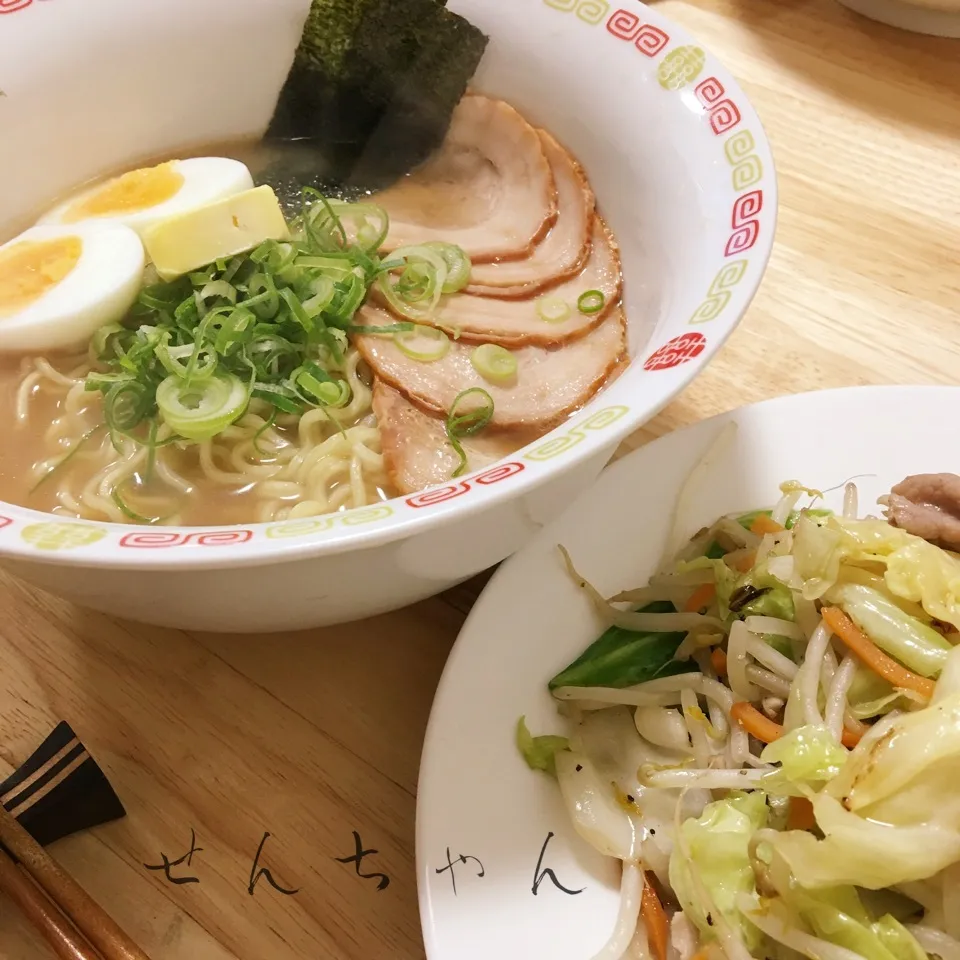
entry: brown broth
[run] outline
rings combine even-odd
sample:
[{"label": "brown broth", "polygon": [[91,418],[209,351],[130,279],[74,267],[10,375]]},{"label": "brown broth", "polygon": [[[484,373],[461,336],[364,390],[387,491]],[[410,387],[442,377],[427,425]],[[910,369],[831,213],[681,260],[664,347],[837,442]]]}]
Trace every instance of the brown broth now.
[{"label": "brown broth", "polygon": [[[49,393],[35,392],[30,402],[28,421],[20,424],[15,415],[17,391],[23,376],[18,362],[0,364],[0,500],[45,512],[75,516],[74,512],[66,510],[58,499],[58,492],[65,483],[76,494],[103,465],[74,458],[38,483],[33,465],[54,456],[59,458],[67,455],[80,437],[73,437],[59,448],[49,445],[45,436],[47,429],[63,412],[63,398]],[[153,515],[161,517],[164,503],[169,508],[176,504],[179,522],[184,525],[227,525],[255,522],[262,500],[254,491],[252,482],[240,487],[225,486],[211,481],[202,474],[195,451],[171,450],[167,454],[172,465],[192,486],[190,494],[172,498],[170,488],[141,479],[130,492],[131,503],[158,506]],[[395,495],[395,491],[383,485],[376,489],[377,498],[384,501]],[[294,442],[295,431],[281,429],[277,432]]]}]

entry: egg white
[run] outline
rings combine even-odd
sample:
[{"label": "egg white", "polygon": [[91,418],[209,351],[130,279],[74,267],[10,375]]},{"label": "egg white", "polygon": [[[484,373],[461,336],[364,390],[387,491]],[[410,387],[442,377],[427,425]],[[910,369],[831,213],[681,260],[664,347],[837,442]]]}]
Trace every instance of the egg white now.
[{"label": "egg white", "polygon": [[31,228],[0,247],[0,254],[8,246],[24,241],[36,242],[66,237],[78,237],[82,243],[82,251],[73,269],[59,282],[18,312],[0,316],[0,352],[33,352],[83,346],[98,328],[121,319],[134,303],[143,282],[145,255],[141,241],[133,230],[120,224],[85,222],[69,226],[39,226]]},{"label": "egg white", "polygon": [[[248,168],[241,162],[226,158],[203,157],[173,161],[173,168],[183,176],[183,183],[175,195],[160,203],[122,214],[86,218],[74,223],[111,222],[124,224],[141,234],[152,226],[174,215],[181,214],[252,188],[254,184]],[[97,184],[71,197],[40,218],[37,225],[62,223],[74,205],[94,195],[105,187],[109,180]]]}]

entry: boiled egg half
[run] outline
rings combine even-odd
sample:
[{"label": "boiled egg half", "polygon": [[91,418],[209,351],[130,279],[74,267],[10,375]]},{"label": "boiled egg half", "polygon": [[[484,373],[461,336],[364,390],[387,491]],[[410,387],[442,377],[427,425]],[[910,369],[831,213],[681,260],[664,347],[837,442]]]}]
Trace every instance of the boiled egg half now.
[{"label": "boiled egg half", "polygon": [[139,233],[172,216],[181,214],[252,188],[253,182],[250,172],[243,163],[227,158],[204,157],[182,160],[172,160],[155,166],[133,170],[85,189],[56,207],[40,219],[39,224],[72,224],[90,221],[110,221],[126,225]]},{"label": "boiled egg half", "polygon": [[143,280],[145,257],[142,243],[134,230],[120,224],[91,222],[68,226],[39,226],[31,228],[0,247],[0,352],[20,352],[63,349],[83,345],[99,327],[122,318],[136,299]]}]

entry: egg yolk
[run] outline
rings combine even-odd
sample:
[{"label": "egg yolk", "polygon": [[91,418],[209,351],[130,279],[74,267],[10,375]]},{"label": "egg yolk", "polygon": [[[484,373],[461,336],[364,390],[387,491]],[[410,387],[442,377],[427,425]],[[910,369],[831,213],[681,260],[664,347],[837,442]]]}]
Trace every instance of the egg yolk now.
[{"label": "egg yolk", "polygon": [[175,161],[170,161],[150,168],[137,169],[126,173],[112,180],[71,206],[64,217],[64,222],[76,222],[87,218],[120,215],[151,208],[169,200],[179,192],[184,182],[184,176],[175,168]]},{"label": "egg yolk", "polygon": [[73,270],[80,258],[83,249],[82,240],[75,235],[42,241],[20,241],[0,251],[0,317],[13,315],[27,307],[59,283]]}]

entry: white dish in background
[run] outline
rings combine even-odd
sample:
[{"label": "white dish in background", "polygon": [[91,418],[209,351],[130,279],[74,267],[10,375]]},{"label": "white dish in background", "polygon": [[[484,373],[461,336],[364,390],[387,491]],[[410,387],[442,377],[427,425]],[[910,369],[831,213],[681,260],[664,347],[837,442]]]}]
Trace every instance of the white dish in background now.
[{"label": "white dish in background", "polygon": [[913,32],[951,38],[960,38],[960,0],[839,0],[846,6],[862,15],[889,25]]},{"label": "white dish in background", "polygon": [[[515,722],[524,714],[533,734],[564,732],[545,684],[602,632],[603,626],[562,567],[556,544],[565,545],[579,570],[606,595],[645,583],[660,561],[677,492],[688,474],[728,421],[738,423],[737,435],[705,476],[684,519],[684,533],[692,534],[724,513],[772,505],[781,482],[795,478],[820,489],[840,487],[826,497],[828,507],[841,508],[843,482],[857,476],[861,514],[869,513],[877,498],[910,473],[960,471],[960,424],[943,414],[960,404],[960,387],[863,387],[780,398],[724,415],[662,438],[623,459],[497,572],[473,609],[448,660],[431,713],[422,760],[417,809],[417,867],[422,922],[428,960],[548,957],[552,960],[589,960],[607,941],[619,903],[620,862],[600,856],[572,831],[555,782],[528,769],[514,745]],[[539,867],[552,869],[563,886],[583,893],[565,894],[545,875],[536,897],[531,894],[540,855],[549,833],[553,833]],[[454,895],[448,852],[458,884]]]},{"label": "white dish in background", "polygon": [[[595,479],[618,445],[694,379],[735,328],[760,284],[772,247],[778,202],[772,156],[759,119],[733,77],[690,36],[655,10],[633,2],[625,10],[605,0],[451,0],[449,6],[492,37],[473,87],[508,101],[579,156],[622,250],[632,366],[573,417],[506,461],[429,491],[342,513],[295,521],[219,527],[142,527],[62,518],[0,503],[0,561],[21,577],[75,602],[132,619],[181,628],[246,632],[320,626],[394,609],[445,589],[510,555]],[[6,10],[0,35],[3,97],[0,101],[0,140],[14,148],[0,152],[0,238],[13,233],[21,221],[84,179],[196,145],[258,137],[268,122],[300,36],[310,0],[167,0],[161,5],[118,0],[87,0],[83,3],[27,3]],[[590,71],[569,69],[586,57]]]}]

